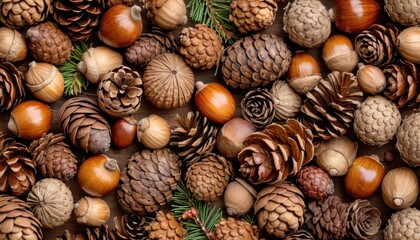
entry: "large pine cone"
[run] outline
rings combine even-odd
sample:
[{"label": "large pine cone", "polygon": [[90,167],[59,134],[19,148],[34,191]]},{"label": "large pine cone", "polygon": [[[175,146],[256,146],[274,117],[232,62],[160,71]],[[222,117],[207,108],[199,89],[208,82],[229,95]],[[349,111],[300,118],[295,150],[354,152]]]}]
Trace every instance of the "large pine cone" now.
[{"label": "large pine cone", "polygon": [[301,229],[302,230],[298,230],[288,235],[283,239],[285,240],[315,240],[313,236],[308,231]]},{"label": "large pine cone", "polygon": [[384,230],[384,240],[415,240],[420,239],[420,211],[415,208],[408,207],[402,210],[396,212],[391,215]]},{"label": "large pine cone", "polygon": [[180,168],[181,163],[178,159],[177,155],[168,149],[166,148],[152,151],[148,150],[144,150],[140,152],[136,152],[130,159],[121,174],[120,181],[117,191],[117,199],[123,210],[128,213],[134,213],[143,214],[155,212],[172,200],[172,193],[176,188],[177,183],[180,178],[181,172]]},{"label": "large pine cone", "polygon": [[318,167],[312,166],[305,166],[298,172],[296,181],[300,188],[308,197],[320,200],[326,198],[334,193],[334,185],[333,181],[329,175],[322,169]]},{"label": "large pine cone", "polygon": [[60,109],[59,116],[60,129],[73,145],[77,146],[86,152],[97,153],[103,153],[109,150],[111,139],[111,133],[110,126],[106,119],[101,114],[100,110],[96,101],[86,97],[74,97],[65,102]]},{"label": "large pine cone", "polygon": [[259,240],[259,233],[257,227],[251,225],[247,222],[243,220],[238,220],[234,218],[230,217],[226,219],[222,217],[219,222],[214,228],[212,235],[213,239],[216,240]]},{"label": "large pine cone", "polygon": [[377,234],[380,229],[381,225],[381,214],[379,209],[372,206],[368,200],[357,199],[349,205],[349,212],[347,226],[347,235],[351,237],[356,240],[366,240],[371,239],[371,237]]},{"label": "large pine cone", "polygon": [[19,103],[26,96],[25,92],[23,80],[24,78],[23,74],[10,62],[4,62],[0,64],[0,89],[2,93],[0,96],[0,112],[7,110],[9,110]]},{"label": "large pine cone", "polygon": [[202,157],[201,160],[191,165],[188,169],[186,175],[186,179],[187,187],[196,199],[200,201],[213,201],[222,196],[226,188],[233,173],[232,164],[222,156],[211,153],[207,155]]},{"label": "large pine cone", "polygon": [[13,195],[18,196],[23,194],[29,191],[35,182],[35,163],[32,161],[30,153],[26,146],[20,143],[16,142],[13,138],[8,135],[4,133],[0,132],[0,148],[1,152],[0,157],[0,193],[11,192]]},{"label": "large pine cone", "polygon": [[401,0],[385,0],[385,4],[384,9],[392,20],[399,23],[399,24],[409,26],[416,26],[420,25],[420,15],[418,14],[420,11],[420,5],[417,1]]},{"label": "large pine cone", "polygon": [[253,89],[248,92],[244,97],[241,102],[241,114],[244,119],[252,123],[255,127],[260,129],[265,127],[273,121],[275,114],[275,105],[273,96],[267,89],[261,88],[256,88],[258,89]]},{"label": "large pine cone", "polygon": [[314,201],[308,204],[308,208],[305,214],[305,222],[308,228],[312,230],[315,235],[321,240],[342,239],[346,235],[347,231],[348,208],[348,204],[342,202],[338,196],[329,196],[328,198],[321,200]]},{"label": "large pine cone", "polygon": [[137,71],[133,71],[131,68],[121,65],[108,72],[102,79],[99,84],[97,92],[99,106],[101,110],[110,116],[115,117],[122,117],[131,115],[138,111],[140,107],[142,95],[143,91],[141,87],[142,83],[142,79]]},{"label": "large pine cone", "polygon": [[169,212],[165,214],[163,211],[158,211],[156,217],[145,229],[149,232],[148,239],[151,240],[182,240],[187,235],[187,231],[183,228],[182,224],[175,219],[172,213]]},{"label": "large pine cone", "polygon": [[399,30],[394,24],[388,23],[384,25],[374,24],[367,29],[362,32],[356,37],[355,42],[355,49],[360,58],[366,63],[377,66],[385,66],[393,61],[397,53],[396,41],[399,34]]},{"label": "large pine cone", "polygon": [[258,193],[256,201],[254,205],[255,215],[256,213],[259,228],[264,229],[269,234],[277,238],[283,238],[288,234],[301,228],[304,222],[305,203],[303,194],[295,185],[285,182],[270,186],[264,188]]},{"label": "large pine cone", "polygon": [[32,142],[29,147],[29,151],[31,152],[33,159],[37,166],[37,169],[43,178],[56,178],[65,182],[73,178],[77,171],[77,160],[70,148],[69,145],[62,141],[66,138],[62,134],[44,133],[41,138]]},{"label": "large pine cone", "polygon": [[221,71],[223,78],[227,85],[233,88],[239,88],[244,89],[252,87],[265,86],[275,81],[285,74],[288,69],[291,61],[292,55],[287,45],[283,40],[283,39],[275,35],[261,34],[256,34],[242,38],[236,41],[229,47],[225,50],[225,55],[222,59],[223,62]]},{"label": "large pine cone", "polygon": [[120,217],[114,217],[114,221],[115,227],[114,233],[118,240],[147,240],[147,236],[148,234],[146,230],[145,229],[145,219],[144,217],[134,213],[130,214],[126,214]]},{"label": "large pine cone", "polygon": [[6,240],[18,240],[23,239],[38,240],[42,240],[43,236],[42,227],[40,222],[34,215],[31,211],[30,207],[23,201],[15,197],[3,194],[4,195],[0,195],[0,235],[1,239]]},{"label": "large pine cone", "polygon": [[195,68],[199,68],[203,70],[209,69],[216,65],[219,61],[222,55],[223,55],[224,47],[221,39],[218,35],[215,30],[211,29],[205,24],[198,24],[193,27],[184,28],[179,35],[180,49],[179,48],[180,54],[184,56],[185,62],[190,66]]},{"label": "large pine cone", "polygon": [[18,0],[20,1],[12,0],[2,0],[0,3],[0,8],[1,12],[0,17],[1,22],[8,27],[13,28],[19,28],[25,26],[31,26],[43,21],[47,17],[49,13],[51,8],[51,4],[52,0]]},{"label": "large pine cone", "polygon": [[307,99],[305,100],[301,109],[302,114],[298,117],[302,123],[310,129],[312,129],[315,138],[321,138],[326,140],[343,136],[352,125],[355,110],[359,107],[363,99],[363,93],[359,87],[356,78],[352,73],[334,71],[328,75],[326,80],[321,80],[319,84],[312,90],[306,94]]},{"label": "large pine cone", "polygon": [[229,19],[238,29],[241,33],[245,33],[258,31],[268,27],[268,26],[272,25],[276,17],[277,9],[277,4],[276,0],[232,0],[230,6],[230,12]]},{"label": "large pine cone", "polygon": [[275,184],[284,180],[289,176],[297,174],[301,167],[312,160],[314,153],[314,147],[312,141],[312,133],[296,120],[290,119],[283,126],[276,123],[272,123],[262,131],[250,134],[243,142],[244,147],[242,151],[237,155],[240,162],[240,171],[244,177],[254,184],[268,183],[269,184]]},{"label": "large pine cone", "polygon": [[177,115],[175,119],[179,126],[172,128],[171,135],[170,145],[178,155],[182,161],[192,164],[197,161],[203,156],[209,153],[211,153],[216,143],[217,133],[217,128],[206,118],[197,111],[195,112],[188,112],[186,118]]},{"label": "large pine cone", "polygon": [[96,32],[95,30],[99,23],[100,15],[105,10],[106,4],[105,6],[106,0],[56,0],[53,2],[53,6],[52,10],[54,19],[63,29],[65,29],[69,36],[72,41],[77,41],[86,40],[92,36]]}]

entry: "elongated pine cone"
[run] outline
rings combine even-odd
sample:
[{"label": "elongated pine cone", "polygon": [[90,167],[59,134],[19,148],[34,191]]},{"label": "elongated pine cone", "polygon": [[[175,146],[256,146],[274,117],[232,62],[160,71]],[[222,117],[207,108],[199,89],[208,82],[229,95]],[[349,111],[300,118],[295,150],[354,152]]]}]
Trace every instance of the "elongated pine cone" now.
[{"label": "elongated pine cone", "polygon": [[10,62],[2,62],[0,65],[0,89],[2,94],[0,96],[0,112],[12,109],[16,105],[21,102],[21,101],[26,95],[23,81],[24,77],[22,73]]},{"label": "elongated pine cone", "polygon": [[172,193],[176,188],[177,183],[181,175],[180,167],[181,163],[178,159],[177,155],[167,148],[152,151],[148,150],[144,150],[140,152],[136,152],[128,161],[127,165],[121,173],[119,185],[117,191],[117,199],[123,210],[127,213],[137,213],[142,215],[147,213],[151,213],[155,212],[172,200]]},{"label": "elongated pine cone", "polygon": [[322,169],[318,167],[312,166],[305,166],[298,172],[296,181],[298,185],[302,191],[306,195],[311,198],[320,200],[326,198],[334,193],[334,184],[330,176]]},{"label": "elongated pine cone", "polygon": [[420,239],[420,211],[415,208],[408,207],[402,210],[396,212],[391,215],[384,230],[384,240],[415,240]]},{"label": "elongated pine cone", "polygon": [[254,210],[257,217],[259,228],[265,230],[268,234],[277,238],[283,238],[288,234],[293,232],[301,228],[304,222],[305,203],[303,193],[294,185],[290,183],[284,182],[271,186],[267,186],[258,192],[257,199],[254,205]]},{"label": "elongated pine cone", "polygon": [[419,142],[420,130],[420,113],[416,112],[409,115],[404,119],[401,125],[398,130],[396,137],[397,141],[396,145],[395,145],[399,152],[403,161],[410,165],[415,167],[420,166],[420,150],[419,146],[420,140]]},{"label": "elongated pine cone", "polygon": [[251,89],[244,97],[241,102],[241,114],[244,119],[252,123],[255,127],[260,129],[265,127],[273,121],[275,114],[275,106],[274,99],[271,93],[267,89],[263,88],[257,88],[255,89]]},{"label": "elongated pine cone", "polygon": [[275,116],[278,120],[282,121],[286,121],[288,119],[293,117],[299,112],[302,105],[302,99],[300,95],[292,89],[286,81],[280,80],[276,80],[273,84],[270,92],[273,98],[275,105]]},{"label": "elongated pine cone", "polygon": [[226,48],[224,57],[222,57],[222,62],[223,62],[221,70],[223,78],[227,85],[233,88],[238,88],[243,89],[252,88],[260,86],[265,86],[277,80],[287,72],[291,61],[292,55],[287,45],[282,38],[272,34],[255,34],[253,35],[242,38],[234,42],[230,47]]},{"label": "elongated pine cone", "polygon": [[230,4],[230,9],[229,19],[238,29],[241,33],[245,33],[258,31],[268,27],[268,26],[272,25],[276,17],[277,10],[278,8],[276,0],[233,0]]},{"label": "elongated pine cone", "polygon": [[166,214],[162,211],[158,211],[155,219],[149,225],[144,228],[149,232],[148,239],[153,240],[182,240],[187,235],[187,231],[183,227],[181,223],[176,220],[171,212],[166,213]]},{"label": "elongated pine cone", "polygon": [[315,240],[311,233],[305,230],[301,229],[300,229],[288,235],[283,239],[286,240]]},{"label": "elongated pine cone", "polygon": [[301,167],[311,161],[314,155],[314,147],[312,141],[313,138],[311,132],[300,123],[294,119],[290,119],[283,126],[276,123],[271,124],[261,131],[250,134],[243,142],[244,149],[237,155],[240,163],[240,171],[244,177],[254,184],[259,184],[263,183],[274,184],[281,182],[289,176],[297,174]]},{"label": "elongated pine cone", "polygon": [[69,145],[62,141],[65,139],[63,134],[44,133],[41,138],[32,142],[29,147],[29,151],[31,152],[33,159],[37,166],[37,169],[43,178],[55,178],[65,182],[73,178],[77,171],[77,160],[70,148]]},{"label": "elongated pine cone", "polygon": [[252,225],[247,222],[243,220],[238,220],[234,218],[230,217],[226,219],[225,218],[221,218],[214,228],[212,235],[214,240],[259,240],[259,233],[257,227]]},{"label": "elongated pine cone", "polygon": [[147,236],[148,234],[146,230],[145,229],[145,219],[144,217],[140,215],[135,213],[130,213],[132,214],[126,214],[120,217],[114,217],[114,221],[115,227],[114,233],[118,240],[147,240]]},{"label": "elongated pine cone", "polygon": [[356,240],[366,240],[371,239],[371,237],[377,234],[380,229],[381,225],[381,214],[379,209],[372,206],[368,200],[357,199],[349,205],[349,212],[347,226],[347,235]]},{"label": "elongated pine cone", "polygon": [[313,131],[314,138],[328,140],[332,138],[338,138],[344,135],[351,126],[354,118],[354,112],[360,105],[363,100],[363,93],[359,87],[356,78],[352,73],[333,71],[332,73],[328,74],[327,79],[323,79],[315,88],[306,94],[306,98],[301,109],[302,114],[299,116],[299,120],[307,127]]},{"label": "elongated pine cone", "polygon": [[420,6],[418,2],[417,1],[401,0],[385,0],[384,10],[385,10],[390,18],[396,22],[397,22],[402,25],[411,26],[416,26],[420,25],[420,15],[419,17]]},{"label": "elongated pine cone", "polygon": [[0,2],[0,11],[1,9],[0,19],[3,24],[10,28],[18,28],[26,26],[31,26],[43,21],[47,17],[49,13],[51,8],[51,4],[52,0],[4,0]]}]

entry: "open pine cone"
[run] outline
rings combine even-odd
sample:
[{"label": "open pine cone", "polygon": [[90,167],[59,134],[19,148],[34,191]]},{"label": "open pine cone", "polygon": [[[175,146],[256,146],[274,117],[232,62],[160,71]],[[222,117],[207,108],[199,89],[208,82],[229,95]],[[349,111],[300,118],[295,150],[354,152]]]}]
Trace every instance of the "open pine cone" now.
[{"label": "open pine cone", "polygon": [[315,240],[311,233],[305,230],[301,229],[300,229],[286,236],[283,240]]},{"label": "open pine cone", "polygon": [[23,82],[24,76],[12,63],[8,62],[2,62],[0,65],[0,89],[2,93],[0,96],[0,112],[12,109],[16,105],[21,102],[21,101],[26,95]]},{"label": "open pine cone", "polygon": [[276,0],[232,0],[230,6],[231,12],[230,10],[229,19],[238,29],[242,33],[255,32],[263,29],[273,24],[274,20],[275,20],[278,7]]},{"label": "open pine cone", "polygon": [[274,118],[276,109],[273,95],[265,88],[257,88],[255,89],[251,89],[244,97],[241,102],[241,114],[244,119],[252,123],[255,127],[260,129],[265,127],[272,122]]},{"label": "open pine cone", "polygon": [[351,237],[356,240],[366,240],[377,234],[380,229],[381,225],[381,214],[379,209],[372,206],[368,200],[357,199],[349,205],[349,212],[347,226],[347,235]]},{"label": "open pine cone", "polygon": [[230,217],[226,219],[225,218],[221,218],[214,228],[213,233],[212,231],[212,236],[214,240],[259,240],[259,233],[257,227],[252,225],[247,222],[243,220],[240,220]]},{"label": "open pine cone", "polygon": [[175,219],[172,213],[169,212],[165,214],[163,211],[158,211],[156,217],[145,229],[149,232],[148,239],[151,240],[182,240],[187,235],[187,231],[183,228],[182,224]]},{"label": "open pine cone", "polygon": [[49,13],[51,8],[51,4],[52,0],[18,0],[20,1],[12,0],[4,0],[0,2],[0,8],[1,10],[0,19],[3,24],[10,28],[18,28],[26,26],[31,26],[43,21],[47,17]]},{"label": "open pine cone", "polygon": [[148,234],[146,230],[145,229],[145,219],[144,217],[140,215],[135,213],[130,213],[132,214],[126,214],[120,217],[114,217],[114,221],[115,227],[114,233],[118,240],[147,240],[147,236]]}]

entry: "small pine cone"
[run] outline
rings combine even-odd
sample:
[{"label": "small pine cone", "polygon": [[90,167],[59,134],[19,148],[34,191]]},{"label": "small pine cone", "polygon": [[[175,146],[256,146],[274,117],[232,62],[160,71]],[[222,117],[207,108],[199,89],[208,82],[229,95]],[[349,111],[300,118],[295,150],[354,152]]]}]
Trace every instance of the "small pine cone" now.
[{"label": "small pine cone", "polygon": [[1,10],[0,19],[3,24],[10,28],[18,28],[26,26],[31,26],[43,21],[48,15],[51,9],[51,0],[17,0],[4,0],[0,2],[0,8]]},{"label": "small pine cone", "polygon": [[285,240],[315,240],[311,233],[305,230],[301,229],[302,230],[298,230],[288,235],[283,239]]},{"label": "small pine cone", "polygon": [[254,205],[255,215],[256,213],[259,228],[265,230],[268,234],[277,238],[283,238],[288,234],[301,228],[304,222],[305,203],[303,194],[295,185],[285,182],[270,186],[268,186],[260,190],[257,196],[257,199]]},{"label": "small pine cone", "polygon": [[169,212],[165,214],[163,211],[158,211],[156,218],[152,221],[150,225],[146,226],[145,229],[149,232],[148,239],[153,240],[182,240],[187,235],[187,231],[183,228],[182,224],[175,219],[172,213]]},{"label": "small pine cone", "polygon": [[357,36],[355,40],[355,49],[359,57],[367,64],[378,66],[384,66],[393,62],[397,53],[398,53],[396,45],[397,37],[399,34],[399,29],[394,25],[390,23],[384,24],[386,25],[374,24],[359,34]]},{"label": "small pine cone", "polygon": [[71,41],[67,34],[60,30],[54,23],[50,22],[46,22],[37,25],[28,29],[26,33],[26,36],[28,40],[28,45],[31,53],[34,58],[42,62],[45,62],[56,65],[64,64],[70,57],[73,46]]},{"label": "small pine cone", "polygon": [[114,231],[115,235],[118,240],[147,240],[147,236],[148,234],[146,230],[145,229],[145,219],[143,216],[133,213],[131,214],[126,214],[120,217],[114,217],[115,230]]},{"label": "small pine cone", "polygon": [[371,239],[371,237],[377,234],[380,229],[381,225],[381,214],[379,209],[372,206],[370,202],[366,200],[357,199],[349,205],[349,212],[347,226],[347,235],[356,240],[366,240]]},{"label": "small pine cone", "polygon": [[408,207],[402,210],[396,212],[391,215],[384,230],[384,240],[416,240],[420,239],[420,211],[415,208]]},{"label": "small pine cone", "polygon": [[131,68],[121,65],[106,73],[99,84],[97,92],[99,106],[102,111],[112,117],[122,117],[131,115],[138,111],[140,107],[141,99],[143,91],[141,87],[142,83],[142,79],[137,71],[133,71]]},{"label": "small pine cone", "polygon": [[313,232],[320,240],[341,239],[345,236],[347,232],[347,228],[348,208],[348,204],[342,202],[338,196],[329,196],[328,198],[321,200],[314,201],[308,204],[308,208],[305,214],[305,222],[308,228],[312,230]]},{"label": "small pine cone", "polygon": [[66,182],[74,177],[77,171],[77,160],[70,148],[69,145],[63,142],[65,138],[63,134],[44,133],[41,138],[32,142],[29,147],[29,151],[31,152],[33,159],[37,166],[37,168],[43,178],[56,178],[64,182]]},{"label": "small pine cone", "polygon": [[270,92],[266,89],[262,88],[257,88],[249,91],[241,101],[241,114],[244,119],[252,123],[257,128],[264,128],[271,123],[274,118],[275,114],[275,106],[273,97]]},{"label": "small pine cone", "polygon": [[420,9],[420,5],[417,1],[401,0],[385,0],[384,10],[386,11],[388,15],[393,21],[397,22],[402,25],[409,26],[416,26],[420,25],[420,17],[418,13],[419,13]]},{"label": "small pine cone", "polygon": [[245,33],[254,32],[264,29],[273,24],[276,17],[277,9],[278,9],[277,4],[275,0],[232,0],[230,6],[231,12],[230,10],[229,19],[238,29],[241,33]]},{"label": "small pine cone", "polygon": [[222,55],[223,55],[224,47],[221,39],[218,35],[215,30],[211,29],[205,24],[198,24],[194,27],[188,27],[183,29],[179,36],[180,47],[179,51],[184,58],[186,63],[190,66],[195,68],[199,68],[203,70],[209,69],[216,65],[219,61]]},{"label": "small pine cone", "polygon": [[168,149],[165,148],[152,151],[148,150],[144,150],[140,152],[136,152],[129,160],[120,177],[120,182],[117,191],[117,199],[120,205],[125,212],[143,214],[155,212],[172,200],[172,193],[176,188],[177,183],[180,178],[181,172],[180,168],[181,163],[178,159],[177,155]]},{"label": "small pine cone", "polygon": [[303,193],[309,197],[315,199],[321,200],[326,198],[334,193],[334,184],[330,176],[322,169],[318,167],[312,166],[303,167],[298,173],[296,181]]},{"label": "small pine cone", "polygon": [[186,117],[184,118],[179,115],[176,116],[175,120],[179,126],[172,128],[171,135],[170,145],[179,156],[183,162],[186,162],[190,165],[199,160],[203,156],[209,153],[211,153],[216,143],[217,133],[217,128],[205,117],[197,111],[195,112],[188,112]]},{"label": "small pine cone", "polygon": [[213,201],[222,196],[228,184],[233,172],[232,165],[222,156],[211,153],[210,154],[203,156],[200,161],[190,165],[186,174],[186,179],[187,187],[194,197],[195,198],[200,201]]},{"label": "small pine cone", "polygon": [[257,227],[251,225],[247,222],[243,220],[238,220],[234,218],[230,217],[226,219],[225,218],[221,218],[214,228],[212,235],[214,240],[257,240],[259,239],[259,233]]},{"label": "small pine cone", "polygon": [[12,63],[8,62],[2,62],[0,65],[0,89],[2,93],[0,96],[0,112],[12,109],[16,105],[21,102],[22,99],[26,96],[25,92],[23,79],[25,79],[23,75]]}]

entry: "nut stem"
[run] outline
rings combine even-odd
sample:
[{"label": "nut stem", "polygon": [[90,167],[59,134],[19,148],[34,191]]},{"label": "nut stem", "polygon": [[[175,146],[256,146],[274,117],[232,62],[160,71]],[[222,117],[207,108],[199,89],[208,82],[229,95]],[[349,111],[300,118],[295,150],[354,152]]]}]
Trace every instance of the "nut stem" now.
[{"label": "nut stem", "polygon": [[136,21],[141,21],[141,7],[137,5],[133,5],[135,6],[132,6],[130,10],[130,14],[133,20]]},{"label": "nut stem", "polygon": [[118,166],[117,161],[115,159],[109,158],[107,156],[107,159],[104,164],[105,169],[107,169],[109,171],[113,172],[118,170],[119,169]]}]

